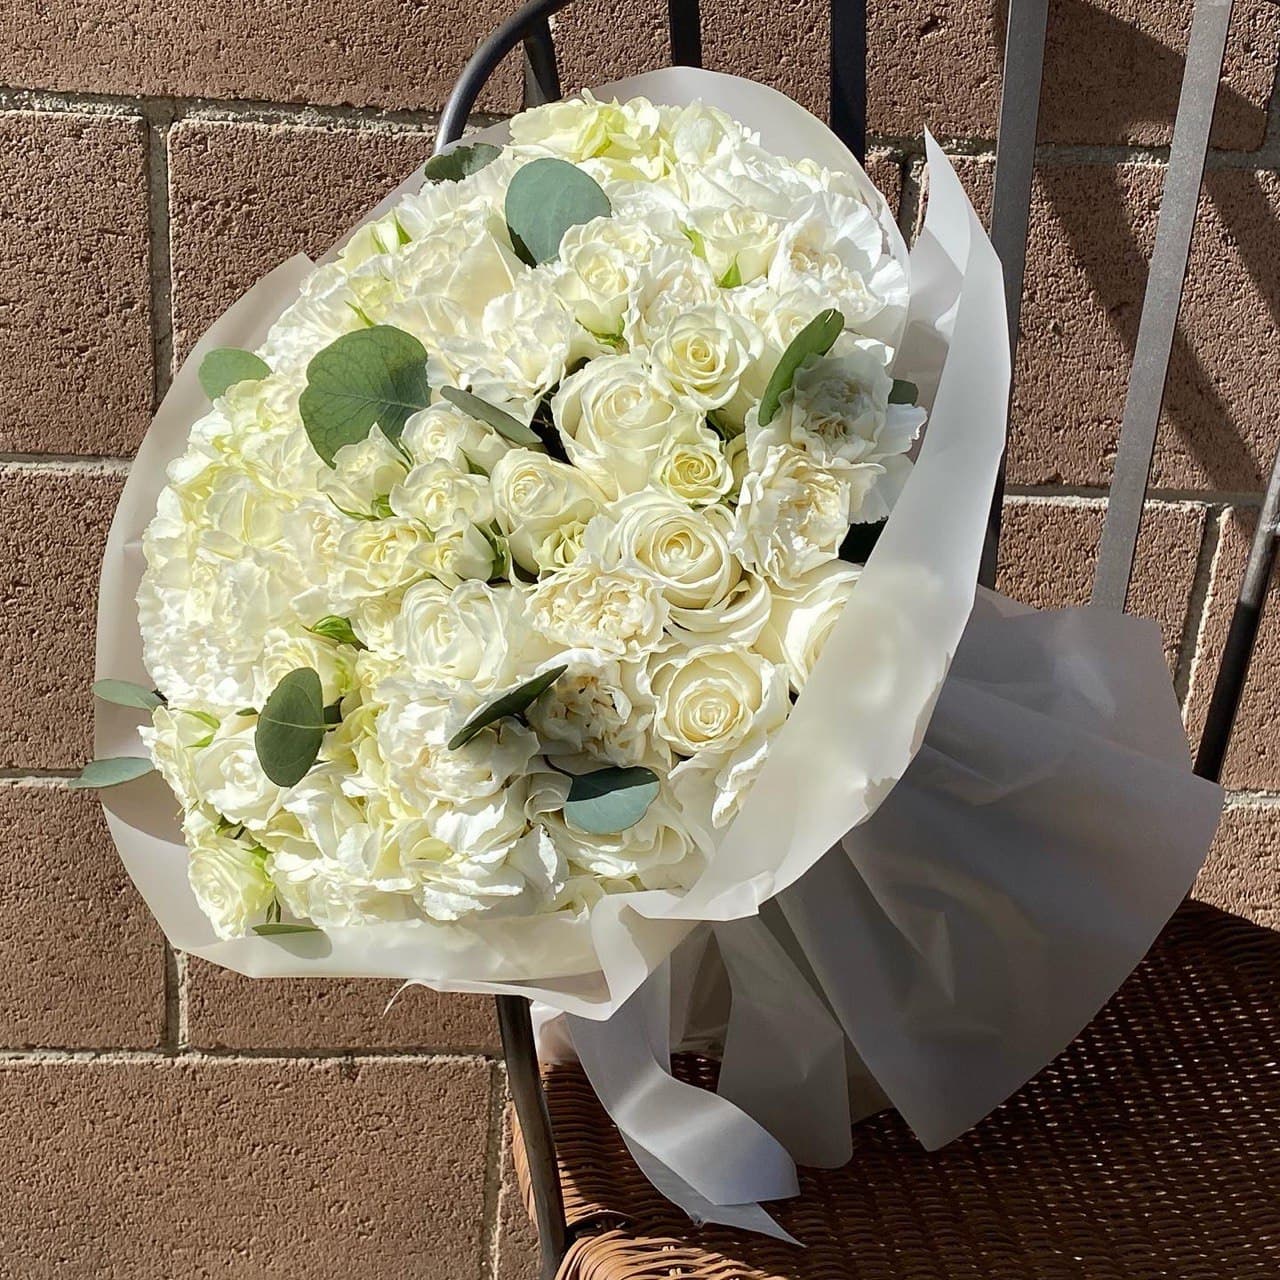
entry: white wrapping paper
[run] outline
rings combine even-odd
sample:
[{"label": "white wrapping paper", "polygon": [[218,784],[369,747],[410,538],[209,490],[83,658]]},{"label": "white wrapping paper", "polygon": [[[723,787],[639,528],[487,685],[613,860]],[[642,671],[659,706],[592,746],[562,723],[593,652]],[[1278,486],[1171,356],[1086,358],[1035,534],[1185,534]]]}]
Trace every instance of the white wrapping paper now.
[{"label": "white wrapping paper", "polygon": [[[1192,776],[1163,657],[1149,625],[1085,610],[1040,615],[987,595],[970,621],[985,520],[1004,437],[1009,368],[999,263],[949,164],[929,138],[930,202],[924,231],[910,255],[911,313],[894,374],[917,383],[931,412],[926,437],[901,498],[758,780],[701,878],[684,894],[649,891],[607,897],[584,914],[456,925],[386,924],[314,934],[218,941],[190,893],[175,802],[157,777],[103,793],[107,819],[123,859],[174,946],[252,976],[387,976],[458,990],[527,994],[546,1005],[542,1043],[575,1051],[647,1175],[695,1217],[777,1232],[757,1202],[795,1193],[795,1161],[834,1166],[849,1157],[848,1121],[892,1101],[929,1146],[944,1142],[974,1122],[1052,1057],[1081,1027],[1136,963],[1192,879],[1216,826],[1220,793]],[[313,267],[299,256],[267,276],[213,325],[178,374],[134,463],[105,548],[98,630],[97,675],[145,681],[134,600],[143,567],[139,543],[172,460],[206,406],[195,372],[211,346],[256,347]],[[825,126],[777,92],[731,77],[680,67],[602,87],[597,96],[716,104],[756,131],[770,151],[853,173],[879,212],[894,254],[908,263],[898,227],[856,162]],[[687,1088],[668,1074],[673,1043],[723,1046],[719,1095]],[[135,712],[99,704],[97,755],[143,755]],[[502,126],[475,136],[502,143]]]}]

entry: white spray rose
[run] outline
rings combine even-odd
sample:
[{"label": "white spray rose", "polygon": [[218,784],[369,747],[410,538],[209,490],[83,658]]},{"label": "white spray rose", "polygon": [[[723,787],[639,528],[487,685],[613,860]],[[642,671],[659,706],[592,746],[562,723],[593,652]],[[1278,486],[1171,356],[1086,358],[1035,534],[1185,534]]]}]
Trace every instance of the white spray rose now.
[{"label": "white spray rose", "polygon": [[189,852],[188,877],[193,893],[219,938],[228,939],[245,936],[254,924],[262,922],[274,896],[273,885],[265,870],[265,857],[262,852],[219,832],[217,822],[202,809],[192,809],[183,821],[183,830]]},{"label": "white spray rose", "polygon": [[[580,470],[537,452],[523,448],[510,450],[499,462],[492,474],[492,494],[499,525],[505,535],[512,556],[523,569],[535,575],[566,563],[566,549],[601,507],[604,497]],[[556,535],[567,525],[572,526],[567,538]]]},{"label": "white spray rose", "polygon": [[397,515],[418,521],[434,532],[465,524],[485,524],[493,518],[493,504],[487,479],[468,472],[451,461],[438,459],[418,463],[390,490],[389,503],[392,511]]}]

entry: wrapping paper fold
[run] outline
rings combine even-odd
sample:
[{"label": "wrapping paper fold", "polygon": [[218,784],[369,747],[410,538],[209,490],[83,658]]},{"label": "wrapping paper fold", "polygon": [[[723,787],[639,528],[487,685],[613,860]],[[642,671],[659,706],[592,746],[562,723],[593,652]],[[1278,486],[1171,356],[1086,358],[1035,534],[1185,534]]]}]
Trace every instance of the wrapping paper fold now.
[{"label": "wrapping paper fold", "polygon": [[[1041,615],[984,592],[975,611],[975,580],[992,488],[1004,441],[1009,365],[1000,265],[947,159],[929,137],[930,201],[924,229],[909,257],[893,218],[857,163],[825,126],[777,92],[735,78],[679,67],[599,88],[597,96],[716,104],[759,133],[766,149],[853,174],[911,277],[911,305],[894,373],[919,385],[930,424],[906,487],[761,774],[700,879],[683,894],[650,891],[609,896],[581,915],[483,920],[467,925],[388,924],[284,938],[217,941],[189,891],[175,804],[157,778],[103,794],[109,824],[124,861],[173,945],[251,976],[390,976],[452,990],[522,993],[540,1001],[543,1052],[576,1052],[645,1173],[695,1217],[779,1233],[758,1202],[795,1193],[795,1162],[835,1166],[849,1157],[849,1121],[892,1102],[930,1147],[949,1140],[996,1105],[1068,1042],[1135,965],[1190,883],[1212,836],[1221,804],[1218,789],[1193,777],[1160,645],[1152,625],[1083,609]],[[145,681],[133,602],[142,570],[140,541],[171,462],[206,405],[195,372],[211,346],[256,347],[313,268],[299,256],[267,276],[211,327],[175,379],[132,469],[103,556],[97,674]],[[671,1047],[688,1044],[723,1050],[718,1094],[682,1086],[668,1072]],[[98,706],[97,755],[141,754],[136,717],[120,707]],[[504,127],[474,136],[502,143]]]}]

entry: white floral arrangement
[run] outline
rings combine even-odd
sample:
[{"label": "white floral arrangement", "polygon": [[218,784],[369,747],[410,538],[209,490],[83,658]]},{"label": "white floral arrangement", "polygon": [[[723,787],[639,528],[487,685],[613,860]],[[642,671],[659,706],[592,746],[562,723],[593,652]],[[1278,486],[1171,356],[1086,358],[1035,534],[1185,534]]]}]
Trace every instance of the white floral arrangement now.
[{"label": "white floral arrangement", "polygon": [[98,692],[151,707],[146,749],[182,807],[191,887],[219,938],[382,922],[579,911],[605,894],[692,884],[751,784],[859,574],[840,554],[852,525],[884,521],[903,483],[924,414],[891,372],[906,316],[908,282],[886,234],[887,211],[847,174],[777,158],[720,109],[584,97],[515,117],[509,146],[463,146],[429,163],[424,187],[360,229],[282,314],[257,352],[215,349],[200,368],[214,407],[194,425],[145,535],[139,623],[154,693],[107,681]]}]

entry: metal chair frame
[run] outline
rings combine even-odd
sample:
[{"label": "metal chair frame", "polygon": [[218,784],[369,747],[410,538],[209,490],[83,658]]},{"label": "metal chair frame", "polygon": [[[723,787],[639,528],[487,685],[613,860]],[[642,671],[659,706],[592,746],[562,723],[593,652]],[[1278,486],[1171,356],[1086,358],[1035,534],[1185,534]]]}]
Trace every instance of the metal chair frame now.
[{"label": "metal chair frame", "polygon": [[[1124,610],[1142,515],[1231,16],[1233,0],[1196,0],[1186,65],[1092,595],[1094,606]],[[991,236],[1003,265],[1011,351],[1016,357],[1049,0],[1010,0],[997,143]],[[501,995],[496,1002],[508,1079],[528,1163],[543,1277],[554,1277],[570,1244],[550,1119],[538,1066],[527,999]],[[1196,773],[1218,780],[1244,688],[1276,554],[1280,515],[1280,452],[1273,467],[1216,679],[1196,759]],[[562,93],[550,18],[571,0],[528,0],[482,43],[456,84],[439,123],[437,153],[459,139],[482,88],[508,53],[523,44],[525,107],[560,99]],[[833,129],[861,162],[866,150],[866,0],[831,0],[830,118]],[[701,66],[701,30],[698,0],[667,0],[672,65]],[[995,584],[1004,483],[1003,466],[995,488],[980,576],[983,586]]]}]

